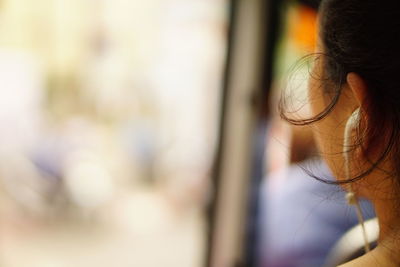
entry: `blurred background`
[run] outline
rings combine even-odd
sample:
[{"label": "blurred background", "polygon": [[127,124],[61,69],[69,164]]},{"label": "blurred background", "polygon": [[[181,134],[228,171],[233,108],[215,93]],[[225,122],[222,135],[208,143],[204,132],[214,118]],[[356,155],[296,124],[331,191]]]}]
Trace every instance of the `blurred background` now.
[{"label": "blurred background", "polygon": [[[305,163],[331,177],[322,161],[310,162],[310,157],[317,155],[310,128],[293,127],[281,121],[276,108],[282,92],[290,93],[295,116],[308,116],[307,97],[307,77],[312,63],[298,59],[313,52],[316,41],[318,0],[20,0],[0,0],[0,266],[11,267],[160,267],[281,267],[322,266],[334,244],[355,222],[340,195],[333,197],[339,188],[323,186],[306,175],[297,165]],[[339,217],[348,219],[337,223]]]},{"label": "blurred background", "polygon": [[226,53],[229,1],[219,0],[1,0],[0,6],[0,265],[9,267],[120,266],[166,266],[199,267],[204,261],[206,234],[206,217],[204,211],[210,192],[210,172],[216,144],[219,116],[219,107]]}]

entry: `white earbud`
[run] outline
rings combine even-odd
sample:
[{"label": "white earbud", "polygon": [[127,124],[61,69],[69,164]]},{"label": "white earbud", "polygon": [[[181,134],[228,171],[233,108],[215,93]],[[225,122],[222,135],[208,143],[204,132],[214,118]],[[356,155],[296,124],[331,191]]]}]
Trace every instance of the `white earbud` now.
[{"label": "white earbud", "polygon": [[[345,164],[345,173],[346,179],[350,179],[350,155],[351,135],[352,131],[359,126],[360,118],[360,110],[358,107],[351,115],[346,123],[344,132],[343,151],[344,158]],[[348,187],[348,191],[346,195],[346,199],[349,205],[354,205],[356,208],[357,216],[360,224],[362,228],[362,232],[364,240],[364,244],[365,252],[370,252],[370,247],[367,235],[364,224],[364,218],[362,214],[361,208],[357,198],[352,189],[351,182]]]},{"label": "white earbud", "polygon": [[350,179],[349,165],[349,161],[350,155],[349,150],[351,143],[351,134],[354,129],[358,127],[360,119],[360,110],[358,107],[350,116],[346,123],[344,132],[343,151],[345,163],[345,173],[346,179]]}]

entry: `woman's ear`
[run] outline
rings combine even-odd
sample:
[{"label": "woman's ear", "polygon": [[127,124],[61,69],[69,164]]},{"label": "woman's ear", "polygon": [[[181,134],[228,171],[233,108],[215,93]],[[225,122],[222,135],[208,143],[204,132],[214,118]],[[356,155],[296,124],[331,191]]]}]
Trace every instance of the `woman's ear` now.
[{"label": "woman's ear", "polygon": [[353,95],[357,102],[359,107],[366,103],[365,102],[367,95],[367,87],[366,83],[362,77],[356,73],[352,72],[348,73],[346,79],[347,83],[351,90],[353,94]]}]

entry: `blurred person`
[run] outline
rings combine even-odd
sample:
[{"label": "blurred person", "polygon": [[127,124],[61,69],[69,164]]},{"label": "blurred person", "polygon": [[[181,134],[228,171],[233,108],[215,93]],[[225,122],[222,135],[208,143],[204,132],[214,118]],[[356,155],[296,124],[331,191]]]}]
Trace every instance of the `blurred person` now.
[{"label": "blurred person", "polygon": [[320,8],[319,19],[319,33],[313,69],[310,75],[308,98],[313,117],[301,119],[291,117],[287,111],[286,101],[284,97],[281,105],[282,117],[293,124],[302,125],[311,125],[319,149],[337,181],[330,181],[315,173],[315,178],[329,184],[341,184],[351,202],[356,202],[358,198],[365,197],[373,203],[379,223],[380,232],[377,247],[368,252],[364,255],[341,266],[400,266],[399,248],[400,220],[398,207],[399,199],[399,164],[398,155],[400,146],[399,141],[399,101],[400,97],[396,77],[399,67],[399,57],[398,48],[400,44],[399,31],[400,3],[396,1],[387,1],[383,3],[375,1],[347,0],[323,0]]},{"label": "blurred person", "polygon": [[48,193],[53,190],[54,186],[53,180],[49,179],[49,176],[44,176],[36,167],[31,160],[31,153],[40,137],[45,123],[44,116],[44,111],[42,107],[45,97],[45,80],[43,67],[39,59],[29,52],[16,51],[2,47],[0,50],[0,81],[2,85],[0,89],[0,189],[3,193],[2,197],[13,199],[17,205],[26,213],[33,215],[42,214],[46,212],[46,200],[44,196]]},{"label": "blurred person", "polygon": [[[358,223],[356,215],[345,202],[345,195],[338,187],[317,181],[305,173],[303,168],[313,169],[313,173],[333,180],[332,175],[323,160],[309,160],[296,164],[292,164],[287,167],[275,172],[271,172],[263,182],[261,189],[261,241],[259,249],[259,267],[314,267],[322,266],[326,262],[327,256],[336,243],[345,232]],[[375,216],[370,202],[362,199],[361,204],[365,218],[371,218]]]}]

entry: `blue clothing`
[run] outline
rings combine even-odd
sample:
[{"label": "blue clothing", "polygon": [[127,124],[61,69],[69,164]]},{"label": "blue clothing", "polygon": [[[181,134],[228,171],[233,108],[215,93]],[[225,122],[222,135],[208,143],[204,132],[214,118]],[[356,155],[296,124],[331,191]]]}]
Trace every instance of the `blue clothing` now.
[{"label": "blue clothing", "polygon": [[[358,223],[354,208],[346,204],[344,191],[338,186],[322,183],[309,176],[298,166],[292,166],[284,173],[285,177],[280,184],[276,185],[272,177],[267,177],[264,181],[262,188],[262,197],[260,227],[262,236],[259,248],[260,266],[265,267],[319,267],[323,265],[329,252],[338,239],[348,230]],[[305,167],[310,166],[311,172],[319,177],[333,177],[329,173],[328,168],[321,161],[309,163]],[[372,205],[363,199],[361,203],[365,219],[375,217]]]}]

